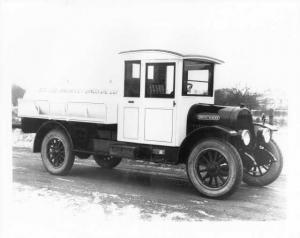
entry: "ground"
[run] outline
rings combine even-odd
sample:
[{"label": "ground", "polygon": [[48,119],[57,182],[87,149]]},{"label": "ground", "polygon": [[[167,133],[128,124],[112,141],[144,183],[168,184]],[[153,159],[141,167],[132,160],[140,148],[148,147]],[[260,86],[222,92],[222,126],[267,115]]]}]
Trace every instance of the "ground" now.
[{"label": "ground", "polygon": [[119,166],[112,170],[100,169],[91,158],[86,160],[76,159],[73,169],[68,176],[53,176],[46,172],[42,165],[40,154],[31,153],[32,135],[25,135],[15,129],[14,134],[13,161],[14,202],[16,210],[20,211],[14,219],[24,223],[28,214],[34,214],[34,221],[47,224],[48,220],[40,220],[40,216],[47,217],[57,225],[59,221],[72,218],[76,225],[76,220],[80,221],[88,218],[101,223],[105,221],[175,221],[255,221],[282,221],[286,219],[286,174],[285,169],[279,178],[272,184],[263,188],[250,187],[243,183],[238,191],[225,200],[218,200],[201,197],[189,183],[183,166],[163,165],[139,161],[123,160]]}]

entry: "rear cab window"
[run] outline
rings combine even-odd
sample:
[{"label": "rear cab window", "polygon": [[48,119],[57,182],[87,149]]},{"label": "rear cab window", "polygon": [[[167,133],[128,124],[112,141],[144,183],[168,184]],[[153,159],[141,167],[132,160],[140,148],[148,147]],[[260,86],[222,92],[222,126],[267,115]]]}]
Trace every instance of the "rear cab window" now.
[{"label": "rear cab window", "polygon": [[140,97],[140,92],[141,66],[141,61],[125,61],[125,71],[124,90],[124,97]]}]

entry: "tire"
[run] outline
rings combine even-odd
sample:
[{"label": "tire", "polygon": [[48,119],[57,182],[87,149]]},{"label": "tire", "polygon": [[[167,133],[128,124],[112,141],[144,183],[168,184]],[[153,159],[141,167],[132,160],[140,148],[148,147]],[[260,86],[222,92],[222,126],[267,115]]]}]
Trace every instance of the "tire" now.
[{"label": "tire", "polygon": [[193,148],[188,158],[186,167],[189,180],[201,195],[212,198],[224,198],[230,195],[237,190],[241,182],[243,175],[243,168],[241,159],[237,151],[234,146],[227,142],[216,138],[201,141]]},{"label": "tire", "polygon": [[121,162],[122,158],[118,157],[114,157],[101,155],[94,155],[93,157],[96,163],[102,168],[111,169],[115,167]]},{"label": "tire", "polygon": [[[246,167],[244,169],[243,181],[247,184],[251,186],[265,186],[275,181],[281,173],[283,165],[283,157],[281,152],[278,146],[275,141],[271,140],[269,143],[264,146],[264,149],[257,149],[253,156],[256,161],[257,165],[255,165],[252,163]],[[276,158],[276,161],[272,161],[273,159],[270,153]]]},{"label": "tire", "polygon": [[71,169],[73,165],[75,156],[72,150],[72,145],[70,140],[66,133],[58,129],[54,129],[47,134],[44,138],[42,143],[41,154],[43,164],[46,170],[50,173],[56,175],[64,175],[68,174]]}]

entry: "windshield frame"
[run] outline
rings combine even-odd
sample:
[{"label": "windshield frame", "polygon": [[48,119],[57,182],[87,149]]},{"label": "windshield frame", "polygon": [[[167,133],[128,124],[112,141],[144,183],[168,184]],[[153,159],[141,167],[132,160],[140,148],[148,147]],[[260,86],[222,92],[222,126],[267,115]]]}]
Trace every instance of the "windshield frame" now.
[{"label": "windshield frame", "polygon": [[[190,59],[184,59],[183,61],[183,65],[182,84],[182,96],[188,96],[207,97],[213,97],[214,89],[213,91],[214,79],[214,63],[209,62],[205,61],[196,60]],[[189,62],[198,63],[200,66],[201,64],[206,65],[203,69],[208,69],[209,73],[208,84],[208,89],[207,94],[188,94],[187,91],[187,87],[186,87],[188,80],[188,71],[190,71],[186,69],[188,61]]]}]

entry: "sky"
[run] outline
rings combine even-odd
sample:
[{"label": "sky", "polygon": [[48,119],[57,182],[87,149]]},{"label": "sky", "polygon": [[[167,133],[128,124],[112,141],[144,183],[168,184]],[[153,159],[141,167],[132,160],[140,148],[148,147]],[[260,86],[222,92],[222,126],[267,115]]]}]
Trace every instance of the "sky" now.
[{"label": "sky", "polygon": [[225,61],[225,64],[218,66],[216,70],[215,88],[234,87],[242,87],[247,86],[254,90],[259,91],[271,90],[280,93],[286,93],[288,81],[294,78],[293,69],[298,67],[294,53],[299,46],[297,40],[299,36],[300,23],[299,16],[300,4],[296,1],[204,1],[169,0],[165,1],[85,1],[81,0],[49,1],[12,1],[6,0],[4,4],[4,78],[25,88],[56,83],[59,84],[71,78],[83,83],[88,80],[109,79],[117,76],[116,72],[119,71],[118,58],[118,52],[125,50],[155,48],[211,56]]}]

